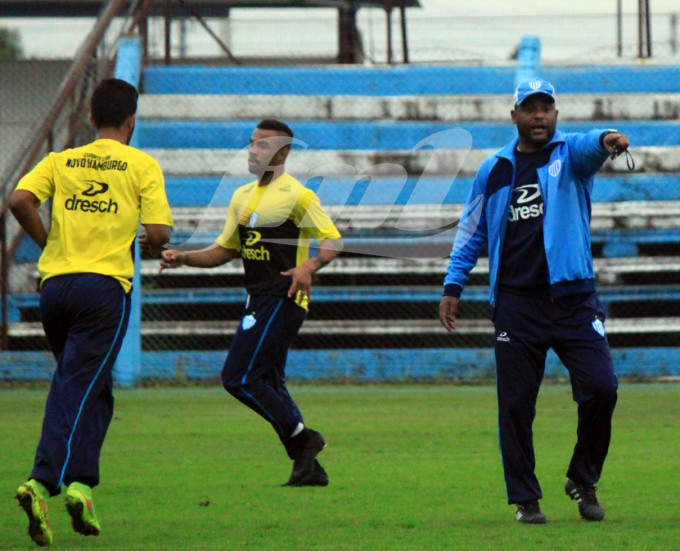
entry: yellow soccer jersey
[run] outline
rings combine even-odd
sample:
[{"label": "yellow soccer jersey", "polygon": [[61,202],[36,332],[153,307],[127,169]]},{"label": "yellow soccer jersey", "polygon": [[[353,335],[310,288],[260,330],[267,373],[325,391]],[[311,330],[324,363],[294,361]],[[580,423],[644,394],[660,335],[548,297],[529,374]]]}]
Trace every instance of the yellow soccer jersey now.
[{"label": "yellow soccer jersey", "polygon": [[[221,247],[240,251],[244,264],[246,289],[251,294],[271,294],[279,296],[286,296],[291,283],[290,277],[281,276],[280,272],[299,266],[308,259],[310,238],[318,240],[341,238],[340,234],[322,207],[316,194],[286,172],[267,186],[260,186],[255,182],[242,186],[235,191],[230,202],[223,233],[215,240]],[[306,309],[306,297],[298,298],[297,303]]]},{"label": "yellow soccer jersey", "polygon": [[172,226],[172,218],[165,192],[163,175],[158,164],[153,158],[139,150],[111,139],[99,139],[85,146],[50,154],[21,179],[17,187],[32,193],[43,203],[52,198],[52,218],[46,246],[38,262],[38,268],[43,282],[53,276],[76,273],[95,273],[112,276],[120,282],[126,292],[130,290],[134,268],[131,246],[137,234],[139,220],[145,224],[159,224]]}]

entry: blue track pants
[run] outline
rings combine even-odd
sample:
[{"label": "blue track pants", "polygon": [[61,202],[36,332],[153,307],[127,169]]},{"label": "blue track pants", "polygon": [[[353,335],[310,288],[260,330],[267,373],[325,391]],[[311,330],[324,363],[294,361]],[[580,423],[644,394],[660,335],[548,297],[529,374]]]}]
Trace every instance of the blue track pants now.
[{"label": "blue track pants", "polygon": [[304,321],[307,312],[288,298],[268,295],[250,296],[242,319],[231,344],[222,372],[223,387],[236,398],[260,415],[271,424],[290,455],[288,442],[293,432],[302,420],[302,415],[289,393],[285,381],[285,367],[288,350]]},{"label": "blue track pants", "polygon": [[130,312],[130,297],[113,277],[86,273],[52,277],[44,282],[41,290],[40,307],[44,330],[57,363],[47,400],[41,435],[31,476],[45,485],[52,495],[59,494],[62,485],[78,481],[93,487],[99,483],[99,459],[101,450],[113,413],[112,370],[127,328]]},{"label": "blue track pants", "polygon": [[536,402],[545,367],[546,354],[549,348],[553,349],[569,372],[573,399],[578,405],[577,440],[566,476],[579,483],[594,484],[599,480],[610,443],[612,417],[617,398],[617,379],[613,369],[608,342],[604,330],[604,311],[595,293],[563,297],[558,299],[536,298],[501,292],[498,296],[494,319],[500,442],[508,499],[508,503],[524,503],[542,498],[541,488],[534,471],[535,465],[532,426],[536,411]]}]

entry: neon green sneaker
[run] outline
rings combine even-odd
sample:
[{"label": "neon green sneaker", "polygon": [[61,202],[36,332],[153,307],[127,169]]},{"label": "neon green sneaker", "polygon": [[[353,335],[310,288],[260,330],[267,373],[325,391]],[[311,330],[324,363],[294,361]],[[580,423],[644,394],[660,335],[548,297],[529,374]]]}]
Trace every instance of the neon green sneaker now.
[{"label": "neon green sneaker", "polygon": [[100,532],[100,525],[97,519],[91,495],[92,490],[89,486],[76,482],[72,482],[68,487],[66,491],[66,508],[72,520],[72,526],[74,531],[86,536],[90,535],[94,536],[98,536]]},{"label": "neon green sneaker", "polygon": [[32,540],[39,546],[47,546],[51,544],[53,538],[52,533],[48,519],[48,505],[47,501],[50,496],[48,491],[42,484],[35,480],[31,479],[17,488],[16,498],[21,506],[27,514],[29,522],[28,529],[28,533]]}]

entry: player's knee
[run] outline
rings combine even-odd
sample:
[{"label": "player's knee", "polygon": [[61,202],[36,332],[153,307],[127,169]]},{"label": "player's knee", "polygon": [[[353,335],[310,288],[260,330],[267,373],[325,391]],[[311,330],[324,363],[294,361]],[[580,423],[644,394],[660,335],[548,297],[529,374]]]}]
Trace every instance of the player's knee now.
[{"label": "player's knee", "polygon": [[591,390],[592,395],[596,400],[604,402],[615,402],[617,397],[617,391],[618,385],[615,377],[614,377],[596,381]]},{"label": "player's knee", "polygon": [[580,394],[575,394],[575,399],[577,403],[582,404],[589,403],[606,404],[611,406],[616,403],[618,383],[616,377],[612,375],[592,379],[584,390],[586,391]]},{"label": "player's knee", "polygon": [[227,392],[233,395],[237,394],[241,392],[243,386],[241,382],[241,377],[236,376],[226,371],[222,371],[221,376],[221,380],[223,386]]},{"label": "player's knee", "polygon": [[233,394],[239,390],[242,386],[242,381],[247,370],[247,366],[242,365],[238,362],[232,361],[232,358],[228,357],[221,371],[221,382],[226,391]]}]

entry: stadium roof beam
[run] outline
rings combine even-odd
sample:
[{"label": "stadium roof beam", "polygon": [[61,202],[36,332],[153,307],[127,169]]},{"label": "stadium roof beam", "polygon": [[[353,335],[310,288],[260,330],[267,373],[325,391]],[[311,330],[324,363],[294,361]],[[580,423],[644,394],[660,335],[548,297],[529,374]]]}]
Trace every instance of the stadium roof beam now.
[{"label": "stadium roof beam", "polygon": [[[381,7],[385,9],[399,7],[420,7],[420,0],[219,0],[189,0],[190,4],[204,17],[215,17],[222,16],[232,8],[328,8],[349,9],[361,7]],[[98,16],[106,2],[102,0],[3,0],[0,4],[0,17],[87,17]],[[165,5],[164,0],[158,0],[151,12],[161,16]],[[185,11],[178,3],[173,2],[173,14],[178,15],[184,15]]]},{"label": "stadium roof beam", "polygon": [[[420,7],[420,0],[220,0],[157,0],[151,10],[151,15],[169,18],[187,15],[187,6],[199,17],[228,17],[231,9],[238,8],[333,8],[338,10],[338,54],[337,59],[339,63],[354,63],[361,62],[363,58],[362,46],[356,23],[357,10],[364,7],[375,7],[384,9],[386,14],[387,38],[387,62],[392,64],[394,60],[392,40],[392,10],[399,9],[401,26],[402,57],[405,64],[409,61],[406,24],[406,7]],[[0,17],[97,17],[106,3],[101,0],[6,0],[0,3]]]}]

